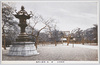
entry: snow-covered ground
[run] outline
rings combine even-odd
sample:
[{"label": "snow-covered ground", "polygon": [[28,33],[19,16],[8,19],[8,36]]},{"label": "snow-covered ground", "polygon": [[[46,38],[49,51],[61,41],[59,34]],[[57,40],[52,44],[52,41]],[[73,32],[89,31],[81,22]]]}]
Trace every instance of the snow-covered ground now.
[{"label": "snow-covered ground", "polygon": [[11,56],[7,56],[7,55],[9,48],[7,48],[7,50],[2,49],[2,53],[3,51],[2,56],[2,60],[4,61],[5,60],[9,61],[22,60],[20,61],[29,60],[57,60],[72,61],[97,61],[98,59],[98,46],[85,45],[79,44],[74,44],[74,46],[73,48],[73,44],[69,44],[69,46],[66,45],[66,43],[62,44],[57,44],[57,46],[53,45],[55,44],[44,45],[46,46],[38,45],[37,51],[41,54],[38,55],[25,57]]},{"label": "snow-covered ground", "polygon": [[[98,46],[88,45],[76,44],[69,44],[70,47],[74,47],[72,46],[77,47],[85,48],[94,49],[98,49]],[[68,44],[66,43],[61,44],[65,46]]]},{"label": "snow-covered ground", "polygon": [[[98,45],[92,46],[94,45],[88,45],[76,44],[69,44],[68,47],[77,47],[86,48],[93,49],[97,49],[98,50],[99,49]],[[64,44],[57,44],[57,46],[62,47],[63,46],[67,46],[67,43],[62,43]],[[49,47],[56,46],[53,44],[49,45],[51,44],[45,46]],[[9,49],[9,47],[6,48]],[[43,45],[38,45],[41,46]],[[3,49],[3,48],[2,47],[2,49]]]}]

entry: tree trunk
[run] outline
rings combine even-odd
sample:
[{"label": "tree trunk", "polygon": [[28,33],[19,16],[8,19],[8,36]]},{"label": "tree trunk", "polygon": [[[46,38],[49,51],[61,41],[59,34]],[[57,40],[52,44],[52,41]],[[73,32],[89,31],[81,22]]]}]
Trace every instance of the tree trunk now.
[{"label": "tree trunk", "polygon": [[37,49],[38,37],[36,37],[36,40],[35,45],[36,49]]},{"label": "tree trunk", "polygon": [[5,24],[4,26],[3,24],[2,31],[4,35],[3,38],[4,38],[3,42],[4,40],[4,47],[3,45],[4,50],[6,50],[6,46],[5,37],[5,33],[4,28]]},{"label": "tree trunk", "polygon": [[67,43],[67,47],[69,44],[70,38],[68,36],[67,40],[68,38]]},{"label": "tree trunk", "polygon": [[4,35],[4,50],[6,50],[6,46],[5,37],[5,33]]},{"label": "tree trunk", "polygon": [[55,46],[57,46],[57,43],[55,39]]},{"label": "tree trunk", "polygon": [[35,42],[35,46],[37,50],[37,42]]},{"label": "tree trunk", "polygon": [[62,45],[63,43],[63,36],[62,38]]},{"label": "tree trunk", "polygon": [[82,44],[84,45],[84,37],[82,40]]}]

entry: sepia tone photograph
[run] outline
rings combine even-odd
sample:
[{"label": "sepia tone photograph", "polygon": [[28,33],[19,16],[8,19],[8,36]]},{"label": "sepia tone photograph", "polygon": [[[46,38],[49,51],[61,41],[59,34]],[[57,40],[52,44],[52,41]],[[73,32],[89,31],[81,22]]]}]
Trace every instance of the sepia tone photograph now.
[{"label": "sepia tone photograph", "polygon": [[1,17],[2,17],[1,21],[2,27],[2,45],[1,49],[2,53],[1,52],[3,62],[18,61],[23,61],[23,63],[27,61],[34,61],[34,63],[59,63],[63,63],[63,64],[71,61],[72,62],[82,62],[80,61],[94,63],[99,61],[98,55],[99,51],[98,34],[98,22],[99,24],[98,17],[98,2],[94,1],[70,1],[3,1],[1,2],[2,8]]}]

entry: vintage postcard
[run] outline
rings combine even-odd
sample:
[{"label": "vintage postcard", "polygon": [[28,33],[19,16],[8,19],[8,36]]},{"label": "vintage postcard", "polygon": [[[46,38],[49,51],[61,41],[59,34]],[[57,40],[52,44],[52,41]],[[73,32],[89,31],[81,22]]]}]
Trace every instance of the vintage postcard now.
[{"label": "vintage postcard", "polygon": [[1,1],[1,17],[2,43],[1,51],[2,51],[1,55],[2,59],[1,59],[2,64],[68,64],[81,63],[79,64],[89,63],[98,64],[99,62],[99,2],[97,1],[92,1],[94,0],[90,1]]}]

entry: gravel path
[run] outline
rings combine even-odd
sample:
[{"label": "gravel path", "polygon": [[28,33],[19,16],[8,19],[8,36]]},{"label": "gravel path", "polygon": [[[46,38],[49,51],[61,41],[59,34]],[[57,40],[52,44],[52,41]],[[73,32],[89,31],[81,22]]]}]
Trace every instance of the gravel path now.
[{"label": "gravel path", "polygon": [[1,50],[3,51],[2,55],[2,59],[3,61],[6,60],[13,61],[17,60],[15,61],[19,60],[17,61],[22,60],[22,61],[25,60],[49,60],[49,61],[53,60],[57,60],[72,61],[97,61],[98,59],[98,50],[96,49],[92,49],[81,47],[74,47],[74,48],[70,46],[60,45],[56,46],[52,45],[48,45],[44,46],[39,45],[37,51],[41,54],[38,55],[26,57],[11,56],[7,56],[7,54],[8,50]]}]

